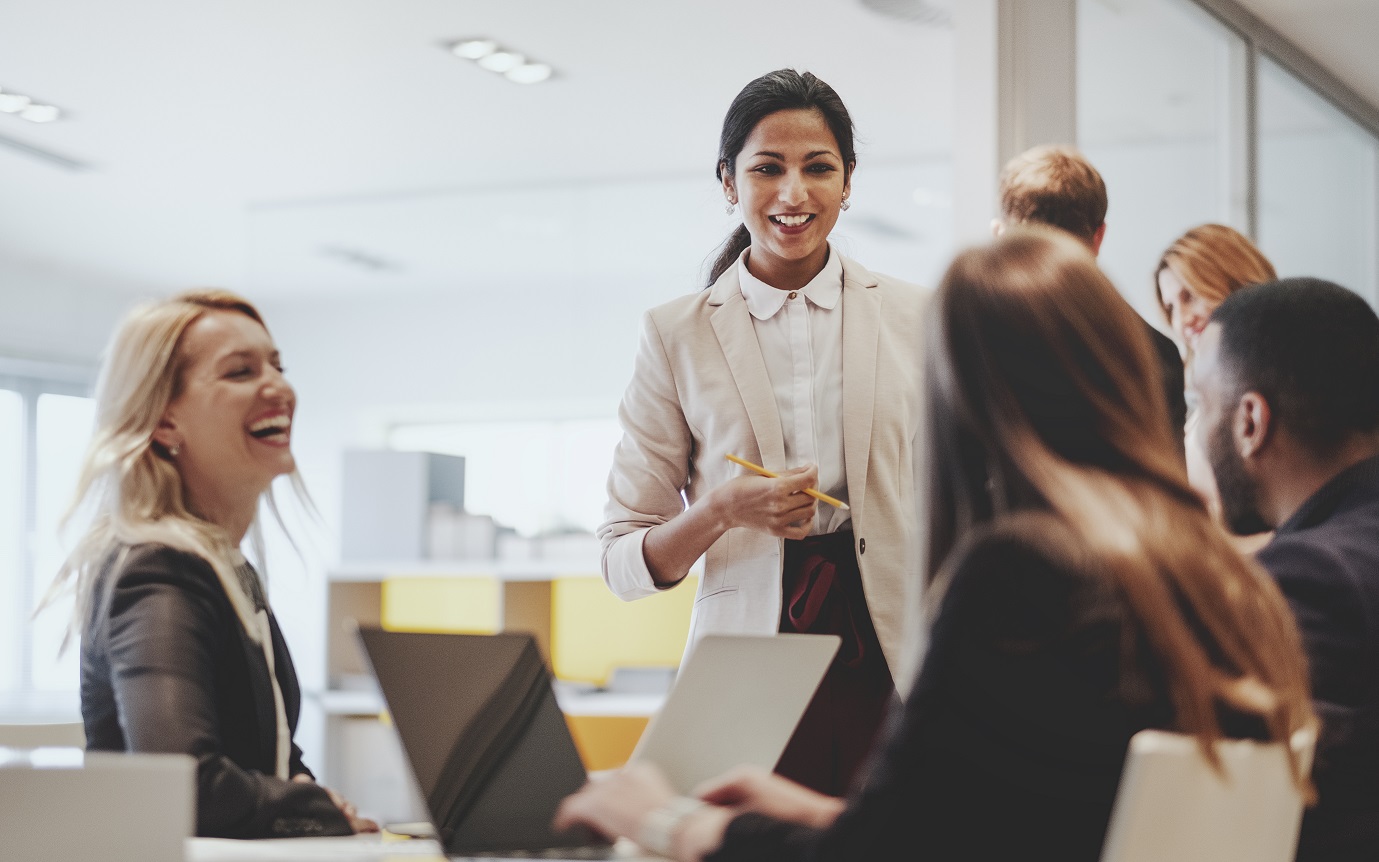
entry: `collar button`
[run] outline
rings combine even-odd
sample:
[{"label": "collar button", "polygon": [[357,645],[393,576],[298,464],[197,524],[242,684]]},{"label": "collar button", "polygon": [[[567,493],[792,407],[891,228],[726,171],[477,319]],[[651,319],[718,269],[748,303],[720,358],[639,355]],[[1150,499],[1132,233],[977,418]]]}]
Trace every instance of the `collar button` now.
[{"label": "collar button", "polygon": [[798,292],[796,291],[791,291],[788,295],[788,300],[793,300],[797,298]]}]

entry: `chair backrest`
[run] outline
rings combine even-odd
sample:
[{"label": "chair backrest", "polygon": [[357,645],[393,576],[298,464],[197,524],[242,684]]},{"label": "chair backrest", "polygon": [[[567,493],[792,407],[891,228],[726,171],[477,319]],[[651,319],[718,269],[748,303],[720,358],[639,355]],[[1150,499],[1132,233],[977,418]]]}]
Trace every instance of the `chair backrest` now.
[{"label": "chair backrest", "polygon": [[[1295,858],[1303,801],[1293,780],[1286,746],[1245,741],[1221,741],[1217,745],[1225,776],[1208,764],[1194,737],[1154,730],[1138,732],[1132,739],[1100,862],[1291,862]],[[1309,764],[1312,739],[1300,734],[1293,744]]]},{"label": "chair backrest", "polygon": [[85,743],[84,725],[80,722],[34,722],[30,723],[0,723],[0,746],[15,748],[61,747],[71,747],[84,748]]}]

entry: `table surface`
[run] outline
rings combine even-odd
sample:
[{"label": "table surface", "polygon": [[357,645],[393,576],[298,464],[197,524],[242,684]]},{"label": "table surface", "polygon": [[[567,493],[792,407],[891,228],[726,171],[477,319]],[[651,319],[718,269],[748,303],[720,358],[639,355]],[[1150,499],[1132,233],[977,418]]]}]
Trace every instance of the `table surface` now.
[{"label": "table surface", "polygon": [[[446,862],[438,842],[432,840],[399,838],[394,836],[363,835],[337,838],[307,838],[256,840],[250,841],[202,838],[190,839],[187,844],[186,862],[329,862],[413,862]],[[616,859],[622,862],[651,862],[659,858],[642,855],[633,844],[619,843]]]}]

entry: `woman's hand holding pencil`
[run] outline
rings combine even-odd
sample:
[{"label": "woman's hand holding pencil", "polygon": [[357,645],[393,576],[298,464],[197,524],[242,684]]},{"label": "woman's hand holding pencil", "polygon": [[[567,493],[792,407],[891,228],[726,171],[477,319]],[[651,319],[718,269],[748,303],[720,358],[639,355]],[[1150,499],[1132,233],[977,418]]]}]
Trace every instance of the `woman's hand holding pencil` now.
[{"label": "woman's hand holding pencil", "polygon": [[[781,475],[730,453],[725,455],[726,459],[766,478],[779,478]],[[823,493],[812,487],[806,487],[803,492],[813,498],[842,510],[849,510],[848,504],[829,495]]]},{"label": "woman's hand holding pencil", "polygon": [[736,527],[756,530],[783,538],[800,539],[809,535],[813,525],[817,502],[808,492],[817,484],[817,467],[807,466],[765,476],[756,470],[737,477],[710,491],[712,509],[718,513],[720,531]]}]

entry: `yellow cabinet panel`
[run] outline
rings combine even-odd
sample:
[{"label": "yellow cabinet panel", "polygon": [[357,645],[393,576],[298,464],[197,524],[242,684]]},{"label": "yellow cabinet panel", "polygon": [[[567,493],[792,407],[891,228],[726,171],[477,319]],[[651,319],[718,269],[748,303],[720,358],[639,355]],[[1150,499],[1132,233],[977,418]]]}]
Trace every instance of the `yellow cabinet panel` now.
[{"label": "yellow cabinet panel", "polygon": [[485,634],[501,631],[503,618],[503,585],[497,578],[477,577],[416,577],[400,576],[385,579],[382,583],[381,622],[383,628],[398,631],[474,633]]},{"label": "yellow cabinet panel", "polygon": [[664,593],[627,603],[614,596],[599,577],[565,577],[552,580],[551,656],[555,675],[561,679],[605,685],[614,667],[678,667],[686,644],[697,581],[695,577]]}]

